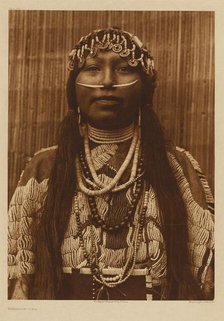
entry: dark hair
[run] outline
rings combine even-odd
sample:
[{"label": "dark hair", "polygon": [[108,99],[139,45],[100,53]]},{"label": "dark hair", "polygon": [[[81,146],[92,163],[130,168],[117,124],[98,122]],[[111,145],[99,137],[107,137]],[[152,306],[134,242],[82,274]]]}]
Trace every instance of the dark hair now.
[{"label": "dark hair", "polygon": [[[201,299],[200,290],[189,269],[187,241],[188,241],[187,216],[185,205],[167,158],[167,149],[172,151],[172,146],[165,141],[163,131],[156,115],[152,108],[152,102],[156,79],[156,73],[150,77],[142,73],[143,88],[142,111],[142,129],[144,164],[146,174],[146,178],[151,184],[157,196],[159,207],[161,211],[163,219],[163,231],[167,255],[167,283],[163,291],[161,299]],[[34,279],[34,283],[31,292],[31,298],[36,299],[57,299],[60,290],[62,275],[62,269],[61,246],[69,220],[73,197],[76,186],[76,180],[74,168],[74,160],[76,155],[82,147],[82,140],[79,134],[77,116],[77,106],[74,88],[77,71],[71,71],[69,77],[67,84],[67,95],[70,111],[61,123],[58,139],[58,148],[48,184],[48,191],[40,224],[37,240],[36,265],[36,271]]]}]

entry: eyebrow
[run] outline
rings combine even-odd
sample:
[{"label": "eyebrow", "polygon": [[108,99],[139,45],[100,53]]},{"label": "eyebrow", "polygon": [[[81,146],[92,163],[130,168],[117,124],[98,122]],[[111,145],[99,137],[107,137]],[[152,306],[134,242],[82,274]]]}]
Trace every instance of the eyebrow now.
[{"label": "eyebrow", "polygon": [[[86,62],[105,62],[106,59],[105,58],[97,57],[99,56],[93,57],[89,57],[87,56]],[[127,60],[123,58],[123,59],[119,56],[116,57],[115,55],[114,57],[110,58],[109,57],[109,61],[116,62],[127,62]]]}]

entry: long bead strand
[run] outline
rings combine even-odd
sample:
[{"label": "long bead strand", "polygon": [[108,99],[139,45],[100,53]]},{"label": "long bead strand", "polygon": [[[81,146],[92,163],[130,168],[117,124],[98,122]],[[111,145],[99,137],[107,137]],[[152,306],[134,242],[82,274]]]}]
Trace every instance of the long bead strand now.
[{"label": "long bead strand", "polygon": [[142,235],[142,231],[144,223],[147,207],[149,196],[149,194],[146,190],[145,194],[142,212],[139,218],[139,221],[136,227],[135,231],[135,235],[132,246],[133,250],[133,256],[130,256],[125,265],[122,272],[117,276],[113,277],[114,281],[115,282],[110,282],[113,280],[110,278],[104,277],[100,274],[100,279],[95,276],[94,277],[96,281],[106,286],[111,288],[115,287],[120,284],[125,282],[130,276],[135,266],[137,253],[137,250],[139,246],[141,239]]},{"label": "long bead strand", "polygon": [[149,193],[146,189],[144,197],[143,205],[134,233],[134,237],[131,246],[128,247],[132,249],[132,254],[127,260],[122,272],[118,275],[112,278],[103,277],[100,273],[99,267],[97,267],[97,253],[96,249],[97,247],[94,241],[94,235],[91,227],[91,234],[92,248],[91,255],[88,255],[85,249],[84,241],[82,235],[82,229],[80,221],[79,216],[78,204],[77,195],[75,195],[75,212],[78,229],[78,233],[82,250],[83,250],[84,256],[87,260],[87,261],[90,266],[93,276],[94,280],[110,288],[116,287],[118,285],[125,282],[130,276],[135,266],[137,252],[141,239],[142,235],[142,231],[144,224],[146,211],[149,198]]},{"label": "long bead strand", "polygon": [[[133,165],[130,177],[128,181],[124,183],[113,188],[114,183],[116,186],[117,182],[112,180],[112,182],[105,187],[101,189],[94,190],[92,189],[88,189],[83,183],[80,166],[77,156],[76,160],[76,169],[78,182],[80,190],[84,193],[88,195],[95,196],[99,196],[111,191],[113,192],[117,192],[122,190],[126,188],[133,183],[134,183],[137,178],[135,177],[136,175],[138,159],[139,156],[140,142],[138,142],[136,152],[134,156]],[[89,180],[89,183],[92,187],[99,188],[97,185]],[[141,175],[142,177],[142,173],[138,173],[140,177]]]},{"label": "long bead strand", "polygon": [[[131,217],[137,205],[140,195],[142,191],[143,182],[142,178],[139,178],[136,183],[136,187],[134,195],[134,199],[133,200],[128,210],[127,208],[127,213],[122,221],[118,224],[111,226],[107,224],[106,223],[100,216],[98,212],[95,200],[96,199],[92,196],[88,196],[89,204],[93,218],[104,230],[108,230],[110,231],[119,229],[126,224]],[[88,178],[90,174],[89,172],[83,156],[81,155],[80,154],[80,158],[83,171]],[[137,171],[140,172],[142,171],[143,163],[142,159],[141,161],[140,159],[139,164]]]}]

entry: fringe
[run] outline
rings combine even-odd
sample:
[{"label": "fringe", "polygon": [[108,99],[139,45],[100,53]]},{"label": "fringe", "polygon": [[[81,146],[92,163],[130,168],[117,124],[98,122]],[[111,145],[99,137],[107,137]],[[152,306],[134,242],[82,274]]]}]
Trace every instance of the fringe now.
[{"label": "fringe", "polygon": [[[89,217],[90,209],[88,203],[87,198],[85,194],[79,191],[77,195],[78,197],[78,202],[80,218],[81,223],[84,224],[88,221]],[[74,208],[72,208],[73,214],[74,212]],[[74,205],[74,202],[73,203]]]},{"label": "fringe", "polygon": [[208,268],[213,256],[213,251],[210,251],[209,256],[207,262],[207,264],[205,266],[201,276],[201,283],[203,284],[205,281],[206,275]]},{"label": "fringe", "polygon": [[102,180],[102,182],[105,186],[109,184],[111,182],[112,178],[103,173],[100,173],[98,176],[100,180],[101,182]]},{"label": "fringe", "polygon": [[151,275],[153,279],[159,280],[161,278],[165,277],[167,272],[167,259],[165,251],[163,251],[163,252],[159,259],[152,264],[151,271]]},{"label": "fringe", "polygon": [[35,272],[35,265],[32,263],[20,261],[18,264],[19,265],[9,266],[8,269],[8,275],[9,279],[16,278],[20,278],[25,274],[34,274]]},{"label": "fringe", "polygon": [[190,225],[192,226],[189,226],[190,230],[189,237],[189,241],[193,243],[198,245],[203,244],[207,244],[209,242],[210,234],[208,230],[200,228],[200,227],[194,225]]},{"label": "fringe", "polygon": [[8,222],[10,223],[8,227],[8,238],[11,239],[17,240],[19,238],[20,234],[19,227],[20,227],[20,223],[18,222]]},{"label": "fringe", "polygon": [[114,267],[123,267],[126,261],[126,249],[122,249],[116,250],[105,248],[104,246],[100,246],[101,257],[100,255],[99,260],[105,267],[109,266]]},{"label": "fringe", "polygon": [[15,253],[11,254],[9,254],[8,257],[8,265],[11,266],[15,265],[16,263],[16,255],[12,255]]},{"label": "fringe", "polygon": [[47,187],[48,179],[44,179],[41,183],[38,183],[35,178],[31,178],[27,183],[25,186],[18,186],[15,191],[13,195],[9,206],[9,211],[10,209],[15,207],[14,211],[15,210],[16,210],[18,206],[18,211],[20,208],[20,206],[24,207],[24,202],[25,204],[27,203],[29,208],[30,207],[32,208],[31,209],[38,204],[43,202],[45,195],[43,194],[47,192],[48,185]]},{"label": "fringe", "polygon": [[147,233],[148,240],[153,240],[158,241],[162,243],[164,242],[163,237],[161,232],[155,225],[153,221],[149,221],[149,222],[146,226],[145,231],[146,229]]},{"label": "fringe", "polygon": [[74,239],[75,238],[71,236],[71,237],[66,238],[64,239],[62,244],[61,249],[62,256],[64,256],[66,254],[70,253],[74,251],[77,251],[79,247],[79,240],[78,238]]},{"label": "fringe", "polygon": [[146,221],[149,218],[153,218],[157,223],[160,227],[161,225],[161,215],[158,204],[155,194],[155,193],[152,187],[150,187],[149,192],[149,202],[147,207],[146,216]]},{"label": "fringe", "polygon": [[[18,248],[20,249],[24,249],[30,251],[34,251],[34,244],[33,239],[31,235],[23,235],[23,237],[20,237],[18,240]],[[15,241],[14,246],[16,243]]]},{"label": "fringe", "polygon": [[214,203],[214,199],[210,188],[207,180],[201,169],[200,165],[199,164],[189,152],[181,148],[177,147],[176,148],[177,150],[184,153],[187,157],[196,171],[202,184],[203,189],[205,193],[206,201],[208,203]]},{"label": "fringe", "polygon": [[[214,216],[208,209],[204,209],[198,205],[195,201],[191,192],[189,184],[183,173],[183,171],[181,167],[172,154],[168,152],[168,157],[182,195],[184,201],[186,205],[188,213],[188,221],[189,239],[201,244],[194,244],[192,251],[192,247],[189,249],[191,265],[199,267],[203,265],[202,264],[205,254],[207,247],[211,250],[214,248]],[[201,274],[204,276],[208,266],[211,262],[212,254],[210,254],[206,261],[204,272]],[[194,165],[198,170],[196,161],[195,161]],[[201,281],[203,284],[204,279],[202,276]],[[198,227],[198,230],[191,227]],[[194,275],[196,279],[198,275]]]},{"label": "fringe", "polygon": [[9,217],[8,236],[9,244],[8,248],[9,256],[9,266],[14,267],[9,269],[9,277],[11,278],[16,275],[18,277],[24,274],[29,274],[34,272],[34,247],[35,243],[33,238],[35,235],[39,218],[41,214],[41,210],[47,189],[47,184],[48,180],[46,179],[39,183],[32,177],[25,186],[18,186],[16,189],[9,206]]},{"label": "fringe", "polygon": [[69,222],[65,235],[65,239],[70,237],[74,237],[73,238],[77,236],[78,230],[76,220],[76,219],[73,209],[72,211]]},{"label": "fringe", "polygon": [[96,203],[99,215],[100,215],[102,219],[105,219],[105,217],[108,212],[109,207],[108,202],[106,202],[104,197],[96,197]]},{"label": "fringe", "polygon": [[136,186],[136,182],[135,182],[133,187],[133,191],[132,188],[128,188],[128,189],[125,195],[126,199],[127,200],[129,204],[131,204],[133,199],[133,193],[135,192]]},{"label": "fringe", "polygon": [[11,279],[20,278],[18,277],[22,274],[19,275],[18,266],[14,265],[9,265],[8,268],[8,278]]},{"label": "fringe", "polygon": [[10,223],[16,222],[14,223],[18,222],[19,223],[21,216],[21,212],[22,204],[17,205],[13,204],[10,209],[8,215],[8,222]]},{"label": "fringe", "polygon": [[185,202],[189,214],[189,218],[191,222],[193,225],[197,225],[202,228],[204,228],[210,231],[213,231],[214,227],[214,218],[210,211],[199,206],[194,200],[190,189],[189,184],[183,173],[183,171],[181,167],[176,160],[172,154],[168,153],[169,160],[175,176],[179,187],[182,194],[183,199]]},{"label": "fringe", "polygon": [[28,250],[20,250],[18,253],[17,257],[16,255],[16,260],[18,263],[19,265],[21,262],[28,263],[34,263],[35,261],[35,256],[33,252]]},{"label": "fringe", "polygon": [[142,200],[143,202],[143,194],[142,196],[136,207],[135,215],[134,216],[133,224],[135,227],[138,223],[138,218],[139,220],[138,215],[138,214],[141,210],[143,205]]},{"label": "fringe", "polygon": [[8,242],[8,249],[9,253],[14,254],[18,253],[17,252],[17,241],[13,239],[9,239]]},{"label": "fringe", "polygon": [[85,261],[84,255],[81,247],[79,246],[77,250],[73,250],[72,252],[64,254],[63,257],[63,266],[66,267],[70,267],[75,268],[79,265],[84,261]]},{"label": "fringe", "polygon": [[127,245],[128,247],[132,245],[131,244],[133,243],[134,234],[134,230],[133,227],[130,226],[128,230],[128,231],[126,239]]},{"label": "fringe", "polygon": [[202,267],[203,258],[205,254],[206,250],[207,249],[205,245],[194,245],[194,248],[192,252],[193,255],[191,259],[192,265],[199,268],[201,265]]},{"label": "fringe", "polygon": [[148,246],[148,250],[149,258],[152,259],[156,259],[154,258],[158,257],[160,249],[159,248],[159,242],[154,240],[150,240],[152,241],[149,241]]},{"label": "fringe", "polygon": [[141,243],[138,249],[136,256],[136,262],[138,263],[145,262],[147,258],[147,244],[145,242],[141,242]]}]

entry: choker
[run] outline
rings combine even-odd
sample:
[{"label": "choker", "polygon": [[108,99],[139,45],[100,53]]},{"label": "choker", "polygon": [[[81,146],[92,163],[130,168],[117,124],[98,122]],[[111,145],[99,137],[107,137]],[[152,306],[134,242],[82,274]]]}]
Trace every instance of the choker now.
[{"label": "choker", "polygon": [[135,127],[134,123],[133,123],[128,126],[124,128],[113,130],[106,130],[95,128],[88,124],[87,127],[87,134],[89,139],[95,143],[104,144],[120,143],[129,140],[134,137],[133,136],[135,131]]}]

